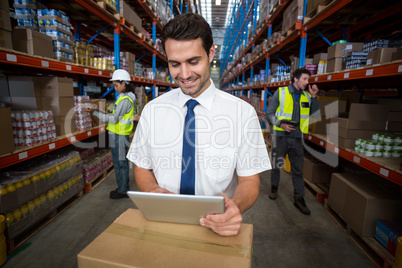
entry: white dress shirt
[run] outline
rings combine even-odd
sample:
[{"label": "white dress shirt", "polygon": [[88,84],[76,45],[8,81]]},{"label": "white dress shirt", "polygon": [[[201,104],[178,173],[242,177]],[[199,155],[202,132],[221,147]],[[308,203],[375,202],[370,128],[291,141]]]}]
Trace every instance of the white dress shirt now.
[{"label": "white dress shirt", "polygon": [[[211,79],[211,84],[196,100],[200,103],[194,108],[196,129],[195,194],[213,196],[224,193],[231,198],[237,186],[238,181],[237,176],[251,176],[272,168],[271,166],[258,118],[253,107],[239,98],[217,89]],[[180,187],[182,160],[183,134],[184,122],[187,109],[186,103],[191,97],[182,93],[181,89],[177,88],[151,101],[144,107],[128,153],[127,158],[139,167],[153,171],[159,186],[175,193],[180,193]]]}]

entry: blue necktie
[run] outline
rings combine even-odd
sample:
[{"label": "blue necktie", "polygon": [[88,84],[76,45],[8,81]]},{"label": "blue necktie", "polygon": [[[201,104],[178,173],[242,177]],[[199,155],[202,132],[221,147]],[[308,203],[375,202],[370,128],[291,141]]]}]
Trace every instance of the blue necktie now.
[{"label": "blue necktie", "polygon": [[196,100],[191,99],[186,102],[187,108],[187,115],[186,113],[183,135],[183,140],[182,163],[182,169],[180,189],[180,194],[184,194],[193,195],[195,194],[195,120],[194,107],[199,104]]}]

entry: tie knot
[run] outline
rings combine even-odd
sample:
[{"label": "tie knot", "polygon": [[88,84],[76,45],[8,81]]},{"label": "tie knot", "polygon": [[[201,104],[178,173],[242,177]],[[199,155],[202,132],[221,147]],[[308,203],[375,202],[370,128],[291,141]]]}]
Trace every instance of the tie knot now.
[{"label": "tie knot", "polygon": [[195,99],[191,99],[186,102],[187,107],[189,110],[193,110],[195,106],[199,104],[198,101],[194,100]]}]

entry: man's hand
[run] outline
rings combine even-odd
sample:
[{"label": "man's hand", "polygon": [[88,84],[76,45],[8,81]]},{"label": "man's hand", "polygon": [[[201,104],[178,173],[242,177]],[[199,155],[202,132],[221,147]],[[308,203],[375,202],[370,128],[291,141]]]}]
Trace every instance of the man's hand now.
[{"label": "man's hand", "polygon": [[209,215],[204,218],[200,218],[200,224],[205,227],[209,228],[216,233],[223,236],[232,236],[237,235],[240,229],[242,220],[242,216],[240,210],[233,201],[226,195],[222,194],[225,199],[225,213],[221,214],[213,215]]},{"label": "man's hand", "polygon": [[163,193],[170,194],[174,194],[174,193],[164,188],[158,187],[157,188],[149,192],[156,193]]},{"label": "man's hand", "polygon": [[316,84],[312,85],[312,87],[309,83],[308,88],[309,86],[309,93],[310,93],[312,98],[316,98],[319,90]]},{"label": "man's hand", "polygon": [[294,126],[289,124],[281,123],[280,128],[284,129],[285,131],[290,133],[291,131],[295,130],[295,127]]}]

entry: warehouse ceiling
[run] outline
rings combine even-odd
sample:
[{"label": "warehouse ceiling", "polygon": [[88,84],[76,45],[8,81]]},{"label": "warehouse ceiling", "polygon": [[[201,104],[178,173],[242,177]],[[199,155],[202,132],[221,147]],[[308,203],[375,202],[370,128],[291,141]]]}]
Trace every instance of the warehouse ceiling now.
[{"label": "warehouse ceiling", "polygon": [[211,26],[215,45],[216,45],[216,53],[214,58],[217,62],[216,65],[219,66],[220,60],[220,55],[221,47],[223,44],[227,21],[230,17],[232,13],[233,6],[235,1],[225,0],[200,0],[201,6],[201,12],[202,16],[206,19]]}]

